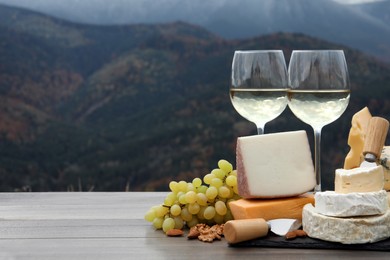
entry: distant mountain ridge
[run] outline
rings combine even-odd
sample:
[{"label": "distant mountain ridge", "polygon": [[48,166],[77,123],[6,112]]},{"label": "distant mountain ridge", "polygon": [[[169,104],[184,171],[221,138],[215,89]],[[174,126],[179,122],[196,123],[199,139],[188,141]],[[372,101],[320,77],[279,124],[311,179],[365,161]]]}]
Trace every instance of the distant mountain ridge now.
[{"label": "distant mountain ridge", "polygon": [[181,0],[164,0],[156,1],[152,0],[118,1],[95,1],[93,5],[78,1],[54,2],[50,4],[38,1],[32,3],[24,4],[53,15],[78,22],[96,24],[113,24],[168,23],[178,21],[183,21],[204,27],[212,32],[229,39],[253,37],[278,32],[288,32],[301,33],[353,47],[381,58],[390,61],[390,23],[388,23],[388,11],[390,7],[390,0],[368,4],[344,5],[331,0],[264,0],[260,1],[254,0],[221,0],[203,1]]},{"label": "distant mountain ridge", "polygon": [[[162,24],[109,26],[79,25],[28,11],[0,6],[0,190],[62,191],[75,189],[105,191],[142,190],[166,190],[168,182],[173,179],[190,179],[195,176],[202,176],[222,158],[235,162],[235,143],[237,136],[255,134],[255,126],[242,118],[233,109],[228,94],[232,55],[235,49],[283,49],[288,60],[293,49],[320,49],[331,48],[344,49],[349,67],[352,87],[352,99],[345,115],[334,123],[324,128],[323,143],[324,187],[332,187],[332,171],[341,165],[348,148],[346,142],[352,114],[367,104],[374,115],[389,117],[390,100],[382,98],[390,95],[390,65],[347,47],[300,34],[280,33],[238,40],[226,40],[201,27],[182,22]],[[291,115],[288,109],[280,117],[266,126],[266,132],[273,132],[306,129],[311,142],[312,133],[310,128]]]}]

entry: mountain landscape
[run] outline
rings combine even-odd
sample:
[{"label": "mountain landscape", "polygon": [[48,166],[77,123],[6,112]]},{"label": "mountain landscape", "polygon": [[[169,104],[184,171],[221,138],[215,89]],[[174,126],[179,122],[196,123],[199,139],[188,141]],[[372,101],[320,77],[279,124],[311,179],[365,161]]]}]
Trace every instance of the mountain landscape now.
[{"label": "mountain landscape", "polygon": [[281,32],[301,33],[352,47],[376,56],[390,62],[390,25],[389,20],[390,0],[377,1],[350,5],[342,4],[340,0],[249,0],[212,0],[208,1],[178,0],[114,0],[110,1],[100,0],[86,0],[82,1],[74,0],[63,1],[55,0],[36,0],[32,1],[20,0],[0,0],[4,3],[22,6],[71,21],[81,23],[104,25],[133,24],[145,23],[149,24],[166,23],[181,21],[201,26],[213,33],[227,39],[242,39],[262,35]]},{"label": "mountain landscape", "polygon": [[[288,61],[293,49],[344,49],[349,67],[352,92],[351,102],[346,112],[340,119],[323,129],[323,174],[325,187],[332,188],[334,169],[342,166],[344,157],[348,151],[347,139],[352,115],[366,105],[374,115],[390,118],[390,95],[390,64],[349,47],[299,33],[284,32],[240,39],[226,39],[200,26],[184,22],[175,22],[155,24],[113,25],[85,25],[69,22],[31,11],[0,5],[0,139],[0,191],[63,191],[70,190],[121,191],[166,190],[170,179],[189,180],[196,176],[202,176],[215,167],[218,160],[223,158],[235,163],[235,143],[238,136],[256,134],[255,126],[238,115],[231,105],[228,92],[232,57],[235,49],[282,49]],[[266,133],[306,129],[312,143],[313,131],[297,119],[287,109],[280,117],[266,125]]]}]

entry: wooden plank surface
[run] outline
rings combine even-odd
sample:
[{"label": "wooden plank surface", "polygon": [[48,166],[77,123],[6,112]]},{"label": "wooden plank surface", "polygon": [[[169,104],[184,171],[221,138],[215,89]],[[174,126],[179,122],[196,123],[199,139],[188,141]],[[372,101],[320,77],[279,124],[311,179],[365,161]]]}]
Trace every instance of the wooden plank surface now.
[{"label": "wooden plank surface", "polygon": [[389,259],[389,252],[334,250],[263,248],[252,247],[248,248],[237,248],[229,247],[225,240],[215,242],[210,244],[198,241],[188,240],[184,237],[173,238],[167,237],[160,231],[155,231],[149,223],[143,220],[144,213],[152,206],[161,203],[166,193],[133,192],[129,193],[76,193],[0,193],[0,259],[144,259],[236,259],[242,257],[246,259],[346,259]]}]

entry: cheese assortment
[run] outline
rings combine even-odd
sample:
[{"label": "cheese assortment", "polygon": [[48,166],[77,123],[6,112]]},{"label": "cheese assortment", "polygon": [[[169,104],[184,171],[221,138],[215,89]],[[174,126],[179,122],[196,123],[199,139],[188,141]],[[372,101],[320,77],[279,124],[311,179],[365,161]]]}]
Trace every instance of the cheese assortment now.
[{"label": "cheese assortment", "polygon": [[390,190],[390,146],[385,146],[382,151],[380,159],[380,162],[383,167],[384,173],[384,189],[388,191]]},{"label": "cheese assortment", "polygon": [[241,197],[246,198],[271,198],[295,196],[304,193],[313,189],[316,184],[313,165],[310,148],[306,132],[304,131],[293,131],[288,132],[241,137],[238,138],[237,143],[236,155],[237,163],[237,174],[238,190]]},{"label": "cheese assortment", "polygon": [[[362,164],[359,162],[356,166],[351,164],[345,169],[337,169],[335,173],[335,191],[319,192],[315,194],[315,208],[311,205],[305,205],[303,209],[302,218],[302,223],[304,231],[311,237],[333,242],[339,242],[345,244],[352,244],[371,243],[386,239],[390,237],[390,211],[389,206],[388,193],[384,190],[386,181],[385,172],[386,160],[382,158],[382,166],[374,162]],[[362,154],[369,153],[378,159],[388,131],[388,121],[382,118],[370,119],[369,129],[364,137]],[[350,134],[356,127],[356,122],[353,120]],[[381,127],[375,124],[378,120],[383,123]],[[384,149],[382,152],[382,157],[388,156]],[[350,158],[348,153],[346,160]],[[365,131],[361,129],[361,134]]]}]

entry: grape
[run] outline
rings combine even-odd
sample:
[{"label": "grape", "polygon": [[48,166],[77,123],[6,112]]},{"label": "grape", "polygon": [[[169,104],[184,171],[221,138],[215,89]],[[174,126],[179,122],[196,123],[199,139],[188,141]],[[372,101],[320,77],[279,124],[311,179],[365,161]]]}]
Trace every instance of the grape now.
[{"label": "grape", "polygon": [[217,178],[213,178],[211,181],[210,186],[213,186],[217,188],[221,187],[223,185],[223,181],[221,179]]},{"label": "grape", "polygon": [[168,206],[172,206],[174,203],[176,199],[176,194],[174,192],[170,192],[170,194],[169,192],[164,200],[164,205]]},{"label": "grape", "polygon": [[208,187],[209,186],[203,185],[202,185],[197,189],[198,193],[206,193],[206,191]]},{"label": "grape", "polygon": [[186,207],[181,210],[181,215],[180,215],[183,220],[187,222],[191,221],[193,216],[192,215],[188,210],[188,208]]},{"label": "grape", "polygon": [[215,210],[218,214],[222,216],[226,215],[227,211],[227,209],[226,204],[222,201],[217,201],[215,204]]},{"label": "grape", "polygon": [[201,206],[199,211],[197,215],[198,220],[202,220],[205,219],[204,214],[204,212],[207,207],[205,206]]},{"label": "grape", "polygon": [[224,222],[224,216],[222,216],[217,213],[216,213],[213,219],[213,221],[217,224],[223,224]]},{"label": "grape", "polygon": [[191,204],[192,203],[196,202],[197,198],[197,196],[195,192],[193,191],[188,191],[185,195],[186,202]]},{"label": "grape", "polygon": [[161,229],[162,227],[162,226],[164,219],[162,218],[155,218],[152,223],[155,229]]},{"label": "grape", "polygon": [[224,171],[220,169],[215,169],[211,171],[211,174],[214,174],[217,178],[222,179],[224,178],[226,174],[225,171]]},{"label": "grape", "polygon": [[218,167],[222,170],[227,174],[231,172],[233,169],[233,168],[232,164],[225,160],[222,159],[218,161]]},{"label": "grape", "polygon": [[169,218],[164,219],[162,226],[163,231],[166,232],[170,230],[175,228],[175,222],[173,218],[167,217]]},{"label": "grape", "polygon": [[155,210],[151,209],[147,211],[144,217],[145,220],[149,222],[153,222],[153,221],[156,217],[156,215]]},{"label": "grape", "polygon": [[183,193],[179,198],[179,203],[184,205],[187,204],[186,198],[186,194]]},{"label": "grape", "polygon": [[196,189],[192,183],[188,183],[187,186],[186,192],[191,191],[195,191]]},{"label": "grape", "polygon": [[189,228],[190,228],[198,224],[199,222],[198,218],[195,216],[193,216],[191,220],[186,223]]},{"label": "grape", "polygon": [[233,190],[235,194],[239,194],[238,187],[237,186],[233,186]]},{"label": "grape", "polygon": [[232,215],[230,210],[228,210],[224,217],[224,222],[226,222],[233,219],[233,215]]},{"label": "grape", "polygon": [[214,217],[216,213],[215,207],[211,206],[207,206],[209,207],[205,208],[203,215],[205,219],[209,220],[213,218],[214,218]]},{"label": "grape", "polygon": [[176,181],[172,181],[169,183],[169,187],[172,192],[176,192],[180,191],[178,189],[178,183]]},{"label": "grape", "polygon": [[208,199],[206,195],[203,193],[197,193],[196,196],[196,202],[201,206],[206,206],[207,204]]},{"label": "grape", "polygon": [[179,191],[186,192],[187,188],[187,182],[183,181],[181,181],[178,183],[178,187]]},{"label": "grape", "polygon": [[216,198],[215,197],[218,195],[218,191],[216,187],[212,186],[210,186],[206,191],[206,195],[208,199],[212,200]]},{"label": "grape", "polygon": [[170,209],[161,205],[160,205],[156,207],[155,210],[156,217],[162,217],[166,215],[168,212],[169,210]]},{"label": "grape", "polygon": [[188,210],[190,213],[195,215],[196,214],[200,211],[200,207],[198,203],[193,203],[188,205]]},{"label": "grape", "polygon": [[219,187],[218,190],[218,195],[220,198],[224,198],[225,199],[231,197],[233,195],[233,191],[232,193],[229,188],[225,186],[221,186],[223,187]]},{"label": "grape", "polygon": [[214,174],[210,173],[208,174],[206,174],[203,179],[204,183],[206,184],[210,184],[212,179],[216,177]]},{"label": "grape", "polygon": [[179,205],[175,204],[171,206],[170,211],[170,212],[172,216],[176,216],[180,215],[181,211],[181,207]]},{"label": "grape", "polygon": [[233,170],[230,174],[231,175],[237,176],[237,170]]},{"label": "grape", "polygon": [[237,186],[237,177],[234,175],[231,175],[227,176],[227,177],[225,181],[227,185],[232,186],[232,187]]},{"label": "grape", "polygon": [[182,218],[178,216],[174,218],[175,225],[174,228],[177,229],[182,229],[184,225],[184,222]]},{"label": "grape", "polygon": [[194,178],[192,182],[193,186],[196,188],[200,187],[202,184],[202,180],[199,178]]}]

